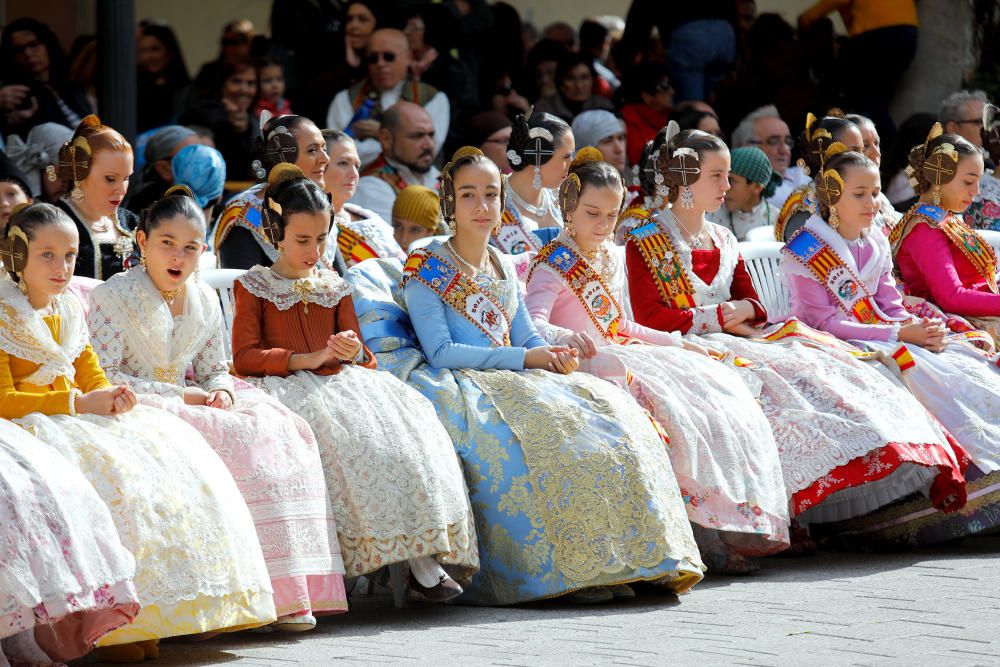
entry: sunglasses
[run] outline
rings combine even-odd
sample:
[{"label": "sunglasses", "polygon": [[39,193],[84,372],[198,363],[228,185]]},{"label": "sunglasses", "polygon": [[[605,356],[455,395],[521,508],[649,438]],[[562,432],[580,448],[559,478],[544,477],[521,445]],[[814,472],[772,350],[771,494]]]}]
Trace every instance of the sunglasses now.
[{"label": "sunglasses", "polygon": [[386,63],[392,63],[397,59],[397,54],[390,52],[372,52],[367,55],[367,64],[372,65],[378,64],[380,60]]}]

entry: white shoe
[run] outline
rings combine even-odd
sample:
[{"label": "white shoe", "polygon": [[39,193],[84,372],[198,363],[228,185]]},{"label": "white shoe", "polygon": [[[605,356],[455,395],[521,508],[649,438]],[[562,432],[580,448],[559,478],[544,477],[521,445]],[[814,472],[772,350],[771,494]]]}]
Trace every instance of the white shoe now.
[{"label": "white shoe", "polygon": [[286,632],[304,632],[309,631],[315,628],[317,623],[316,618],[307,612],[306,614],[290,615],[280,617],[272,624],[275,630]]}]

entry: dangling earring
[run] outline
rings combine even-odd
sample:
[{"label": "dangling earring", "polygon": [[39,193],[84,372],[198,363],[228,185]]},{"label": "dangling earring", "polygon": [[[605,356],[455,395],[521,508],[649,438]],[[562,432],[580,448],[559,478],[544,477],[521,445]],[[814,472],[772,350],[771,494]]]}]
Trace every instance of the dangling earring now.
[{"label": "dangling earring", "polygon": [[688,186],[685,185],[682,189],[680,197],[681,203],[682,208],[687,209],[694,209],[694,197],[693,193]]},{"label": "dangling earring", "polygon": [[831,206],[830,209],[828,224],[832,229],[836,229],[839,227],[840,223],[839,217],[836,206]]},{"label": "dangling earring", "polygon": [[200,280],[200,266],[196,266],[196,268],[194,272],[194,280],[197,282],[201,281]]},{"label": "dangling earring", "polygon": [[576,233],[572,223],[571,219],[567,218],[564,223],[564,229],[570,238],[575,238]]},{"label": "dangling earring", "polygon": [[79,186],[79,182],[74,181],[74,185],[70,195],[72,200],[76,204],[81,204],[84,198],[84,194],[82,190]]},{"label": "dangling earring", "polygon": [[47,179],[51,182],[55,182],[58,176],[56,167],[52,164],[48,164],[45,169]]},{"label": "dangling earring", "polygon": [[141,268],[145,271],[147,270],[147,261],[145,251],[143,248],[140,252],[140,264]]},{"label": "dangling earring", "polygon": [[935,185],[932,190],[932,202],[935,207],[940,207],[941,203],[941,189],[939,185]]},{"label": "dangling earring", "polygon": [[446,221],[451,234],[454,236],[457,232],[457,224],[456,220],[454,216],[449,216]]},{"label": "dangling earring", "polygon": [[277,243],[276,247],[280,257],[284,255],[284,249],[282,245]]},{"label": "dangling earring", "polygon": [[535,189],[542,189],[542,183],[541,170],[539,166],[534,166],[534,176],[532,184]]}]

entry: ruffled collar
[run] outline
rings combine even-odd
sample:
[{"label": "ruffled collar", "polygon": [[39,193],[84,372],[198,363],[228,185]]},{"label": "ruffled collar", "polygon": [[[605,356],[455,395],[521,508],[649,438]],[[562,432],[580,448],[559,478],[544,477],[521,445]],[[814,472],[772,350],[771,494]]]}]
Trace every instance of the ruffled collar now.
[{"label": "ruffled collar", "polygon": [[277,274],[272,268],[257,265],[245,273],[238,279],[245,289],[256,297],[264,299],[272,303],[281,311],[288,310],[300,302],[305,304],[308,312],[308,304],[314,304],[326,308],[334,308],[346,296],[351,295],[353,287],[336,273],[325,269],[317,269],[309,277],[298,279],[290,279]]},{"label": "ruffled collar", "polygon": [[4,310],[0,321],[0,349],[12,356],[38,365],[37,369],[23,380],[27,383],[42,386],[51,384],[59,377],[65,377],[71,381],[75,379],[74,362],[82,352],[89,341],[81,306],[74,296],[62,294],[53,297],[53,314],[60,316],[60,341],[55,340],[43,317],[32,307],[27,298],[11,279],[2,279],[0,283],[0,309]]}]

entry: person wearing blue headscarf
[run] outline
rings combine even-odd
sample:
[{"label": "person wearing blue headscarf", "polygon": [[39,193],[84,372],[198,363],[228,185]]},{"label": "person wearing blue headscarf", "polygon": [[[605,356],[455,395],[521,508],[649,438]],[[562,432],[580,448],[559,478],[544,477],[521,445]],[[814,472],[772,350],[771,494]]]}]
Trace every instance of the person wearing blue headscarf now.
[{"label": "person wearing blue headscarf", "polygon": [[214,206],[220,201],[224,187],[226,172],[226,165],[222,154],[215,148],[200,144],[184,146],[172,159],[171,164],[175,185],[184,185],[190,188],[198,204],[205,212],[206,219],[211,221]]}]

